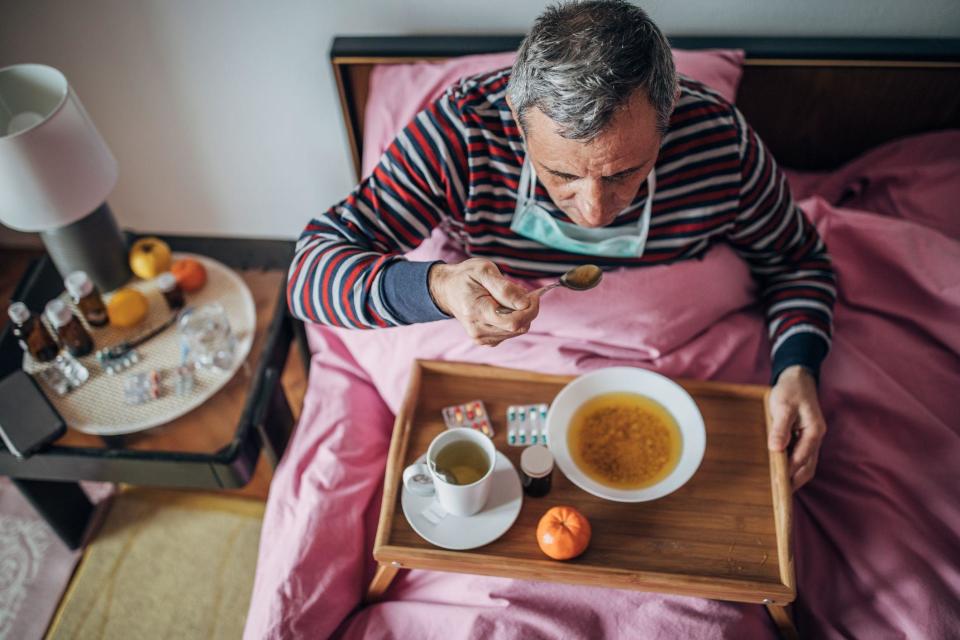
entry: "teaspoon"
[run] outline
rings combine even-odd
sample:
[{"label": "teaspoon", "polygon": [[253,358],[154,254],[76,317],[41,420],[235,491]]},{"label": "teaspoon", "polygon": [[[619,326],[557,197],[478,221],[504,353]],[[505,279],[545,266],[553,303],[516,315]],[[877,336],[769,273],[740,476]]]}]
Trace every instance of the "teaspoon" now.
[{"label": "teaspoon", "polygon": [[[602,270],[595,265],[589,264],[579,266],[569,270],[561,276],[557,282],[551,284],[532,291],[531,294],[540,297],[545,293],[557,287],[562,286],[574,291],[583,291],[588,290],[596,286],[602,280]],[[495,311],[501,315],[507,315],[515,311],[505,306],[501,306]]]}]

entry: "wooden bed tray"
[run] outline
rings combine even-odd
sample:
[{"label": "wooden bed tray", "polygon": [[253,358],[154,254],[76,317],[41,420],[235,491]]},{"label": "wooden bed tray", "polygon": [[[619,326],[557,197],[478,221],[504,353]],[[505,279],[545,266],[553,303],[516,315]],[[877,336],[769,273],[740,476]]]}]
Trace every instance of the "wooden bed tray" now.
[{"label": "wooden bed tray", "polygon": [[[766,398],[770,387],[684,380],[676,381],[692,395],[704,416],[708,443],[702,464],[693,478],[677,492],[656,501],[632,504],[607,501],[584,492],[555,468],[551,493],[542,499],[525,497],[521,512],[511,529],[495,542],[470,551],[448,551],[425,541],[410,527],[399,505],[403,469],[424,452],[432,439],[444,429],[441,407],[479,399],[484,401],[493,423],[495,445],[519,468],[521,448],[506,445],[505,408],[510,404],[549,402],[571,378],[490,366],[436,361],[416,361],[411,374],[407,394],[394,428],[385,475],[385,489],[373,555],[381,566],[370,588],[368,599],[380,598],[399,568],[428,569],[641,590],[763,604],[779,616],[796,595],[791,546],[791,497],[785,452],[770,453],[766,446]],[[593,529],[591,545],[583,555],[566,563],[549,560],[538,548],[534,530],[546,509],[558,505],[574,505],[590,519]]]}]

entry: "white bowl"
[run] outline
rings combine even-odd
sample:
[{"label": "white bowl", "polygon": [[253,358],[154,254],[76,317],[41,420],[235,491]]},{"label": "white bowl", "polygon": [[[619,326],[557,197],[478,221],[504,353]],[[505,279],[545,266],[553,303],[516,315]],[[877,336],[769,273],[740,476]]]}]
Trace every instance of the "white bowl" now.
[{"label": "white bowl", "polygon": [[[692,477],[701,463],[705,449],[706,437],[703,418],[694,400],[684,389],[668,378],[646,370],[628,367],[615,367],[598,370],[578,377],[563,388],[553,401],[547,419],[548,444],[560,469],[575,485],[592,494],[605,499],[621,502],[641,502],[657,499],[676,491]],[[580,470],[574,462],[568,449],[567,434],[572,417],[583,404],[596,396],[616,392],[626,392],[639,394],[657,401],[674,417],[680,429],[682,441],[680,459],[672,472],[658,483],[641,489],[618,489],[609,487],[593,480]]]}]

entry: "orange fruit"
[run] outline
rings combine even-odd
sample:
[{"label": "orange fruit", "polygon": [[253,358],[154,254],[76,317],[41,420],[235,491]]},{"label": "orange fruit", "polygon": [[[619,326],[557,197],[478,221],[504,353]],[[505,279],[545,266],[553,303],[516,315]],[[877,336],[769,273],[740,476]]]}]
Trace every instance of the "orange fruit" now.
[{"label": "orange fruit", "polygon": [[575,508],[567,506],[558,506],[550,509],[546,512],[539,522],[536,533],[539,546],[546,555],[556,560],[565,560],[573,558],[581,554],[588,546],[591,536],[591,526],[586,517]]},{"label": "orange fruit", "polygon": [[177,259],[171,264],[170,271],[174,276],[180,288],[187,292],[192,292],[200,289],[205,285],[207,278],[207,274],[204,265],[199,261],[191,258]]},{"label": "orange fruit", "polygon": [[135,326],[145,319],[148,309],[148,299],[136,289],[122,288],[113,293],[106,305],[110,324],[116,327],[127,328]]}]

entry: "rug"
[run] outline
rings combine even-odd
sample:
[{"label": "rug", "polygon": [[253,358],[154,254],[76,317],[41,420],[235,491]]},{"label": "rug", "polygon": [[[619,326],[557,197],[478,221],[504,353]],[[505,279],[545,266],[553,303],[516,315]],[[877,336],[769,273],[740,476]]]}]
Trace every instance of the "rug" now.
[{"label": "rug", "polygon": [[[70,551],[19,492],[8,477],[0,477],[0,640],[36,640],[43,637],[46,630],[80,557],[80,551]],[[113,485],[106,483],[82,483],[92,502],[100,504],[113,492]]]},{"label": "rug", "polygon": [[121,639],[154,637],[183,638],[238,638],[242,634],[252,587],[264,504],[258,500],[204,493],[145,489],[125,489],[116,495],[96,538],[90,543],[51,626],[48,638],[87,638]]}]

